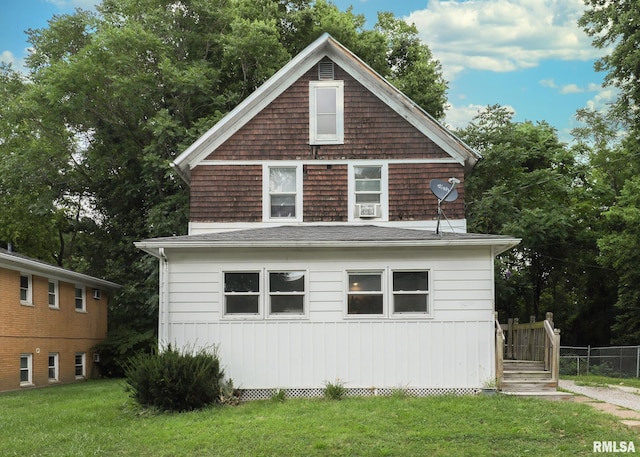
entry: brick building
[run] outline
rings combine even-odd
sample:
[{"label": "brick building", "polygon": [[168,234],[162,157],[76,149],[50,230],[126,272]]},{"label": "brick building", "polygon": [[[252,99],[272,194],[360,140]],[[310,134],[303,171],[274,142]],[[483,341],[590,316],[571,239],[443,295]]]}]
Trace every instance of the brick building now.
[{"label": "brick building", "polygon": [[73,382],[86,379],[98,372],[99,355],[92,352],[92,348],[107,336],[107,307],[108,295],[119,287],[117,284],[48,264],[4,249],[0,249],[0,391]]}]

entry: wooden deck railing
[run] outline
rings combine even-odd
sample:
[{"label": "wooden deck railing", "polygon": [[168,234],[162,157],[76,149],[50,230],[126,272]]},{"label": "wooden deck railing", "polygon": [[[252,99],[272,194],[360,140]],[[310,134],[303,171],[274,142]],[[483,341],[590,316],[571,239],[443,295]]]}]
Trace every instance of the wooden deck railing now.
[{"label": "wooden deck railing", "polygon": [[501,325],[498,320],[498,314],[496,311],[495,316],[495,328],[496,332],[495,345],[495,360],[496,374],[495,378],[496,384],[496,389],[501,390],[502,383],[504,370],[504,356],[505,340],[503,331]]},{"label": "wooden deck railing", "polygon": [[[508,319],[507,324],[496,324],[502,333],[507,335],[503,337],[505,341],[503,357],[507,359],[534,361],[543,361],[546,370],[551,372],[553,382],[557,382],[559,376],[560,330],[554,328],[553,313],[547,313],[544,321],[536,322],[533,316],[529,323],[519,323],[518,319]],[[503,370],[502,366],[498,367],[498,352],[500,352],[496,343],[496,378],[499,370]],[[498,337],[498,329],[496,329],[496,341]]]}]

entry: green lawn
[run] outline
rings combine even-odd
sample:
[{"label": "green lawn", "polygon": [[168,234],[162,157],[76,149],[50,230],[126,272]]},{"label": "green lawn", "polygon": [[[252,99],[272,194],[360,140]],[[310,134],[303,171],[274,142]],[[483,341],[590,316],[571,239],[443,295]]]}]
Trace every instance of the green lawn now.
[{"label": "green lawn", "polygon": [[74,385],[0,394],[0,456],[348,456],[520,456],[593,455],[593,440],[632,441],[640,449],[640,434],[620,424],[618,420],[583,404],[514,398],[502,395],[492,396],[404,398],[400,396],[371,398],[349,398],[339,401],[315,400],[257,401],[235,406],[213,407],[203,411],[179,414],[155,414],[139,410],[129,400],[122,381],[103,380]]},{"label": "green lawn", "polygon": [[618,385],[627,387],[640,388],[640,378],[617,378],[594,375],[590,375],[568,376],[562,375],[561,379],[571,380],[575,381],[577,385],[593,386],[598,387],[605,387],[609,385]]}]

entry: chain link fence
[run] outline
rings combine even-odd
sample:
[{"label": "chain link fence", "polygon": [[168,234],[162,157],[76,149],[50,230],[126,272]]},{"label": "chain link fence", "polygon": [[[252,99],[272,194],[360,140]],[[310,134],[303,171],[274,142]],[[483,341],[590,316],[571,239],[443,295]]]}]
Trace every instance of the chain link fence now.
[{"label": "chain link fence", "polygon": [[640,377],[640,346],[584,347],[560,346],[560,375],[585,375],[589,374],[623,378],[636,377]]}]

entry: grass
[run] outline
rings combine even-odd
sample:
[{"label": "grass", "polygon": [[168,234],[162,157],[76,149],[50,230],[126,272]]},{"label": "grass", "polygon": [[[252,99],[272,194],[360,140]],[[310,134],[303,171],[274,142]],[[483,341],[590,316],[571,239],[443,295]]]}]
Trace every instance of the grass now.
[{"label": "grass", "polygon": [[640,433],[620,424],[618,420],[583,404],[497,396],[439,397],[417,398],[402,396],[367,398],[345,398],[341,401],[289,399],[281,402],[255,401],[232,407],[213,407],[201,411],[177,414],[157,414],[136,408],[126,394],[123,381],[101,380],[74,385],[0,394],[0,455],[5,456],[252,456],[432,456],[469,455],[478,456],[551,455],[592,456],[594,440],[635,441],[640,446]]},{"label": "grass", "polygon": [[607,387],[610,385],[616,385],[636,388],[640,388],[640,378],[618,378],[595,375],[588,375],[570,376],[562,375],[561,379],[575,381],[576,385],[595,387]]}]

